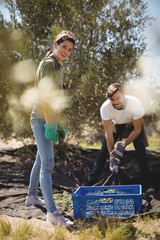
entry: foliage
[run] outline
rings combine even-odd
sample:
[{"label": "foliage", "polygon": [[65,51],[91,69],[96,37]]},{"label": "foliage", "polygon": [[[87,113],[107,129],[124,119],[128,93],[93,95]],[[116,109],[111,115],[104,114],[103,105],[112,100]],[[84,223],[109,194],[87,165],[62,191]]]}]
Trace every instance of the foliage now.
[{"label": "foliage", "polygon": [[0,17],[0,21],[1,25],[0,29],[1,41],[1,49],[2,51],[0,53],[0,76],[1,74],[0,83],[0,122],[1,127],[0,127],[3,132],[4,136],[7,135],[7,131],[12,132],[12,125],[8,118],[6,117],[6,113],[8,109],[8,94],[11,90],[12,89],[12,85],[10,81],[9,80],[9,70],[12,64],[15,60],[16,58],[16,54],[13,50],[11,46],[10,36],[9,34],[9,30],[5,25],[5,23],[1,14]]},{"label": "foliage", "polygon": [[[101,122],[99,114],[99,109],[105,98],[106,87],[114,81],[124,83],[126,80],[126,73],[131,73],[134,69],[136,61],[145,48],[143,31],[151,19],[148,14],[147,10],[147,5],[141,0],[123,0],[119,1],[107,0],[99,0],[95,3],[91,0],[66,0],[60,1],[46,0],[42,1],[34,0],[30,1],[18,0],[7,0],[6,5],[10,12],[11,19],[10,23],[5,21],[1,15],[2,30],[1,28],[2,35],[4,29],[6,32],[1,39],[1,43],[7,59],[9,63],[7,71],[11,64],[26,59],[31,59],[37,63],[52,46],[53,39],[58,32],[63,29],[67,29],[74,32],[76,39],[76,45],[72,57],[64,63],[66,90],[71,99],[71,106],[65,111],[66,119],[66,124],[73,133],[77,132],[82,133],[85,126],[98,131],[101,129]],[[7,136],[6,131],[12,133],[14,130],[12,120],[5,114],[9,108],[8,97],[12,93],[21,95],[24,89],[29,86],[26,84],[17,84],[10,81],[8,76],[4,76],[6,67],[2,66],[0,72],[2,76],[0,81],[3,86],[0,93],[3,99],[1,106],[2,110],[0,116],[0,118],[5,118],[0,125],[3,136]],[[15,120],[21,119],[19,126],[21,130],[18,134],[21,135],[30,132],[28,124],[28,112],[27,114],[17,108],[17,112],[13,115],[19,117]],[[23,36],[17,40],[6,37],[9,35],[10,37],[14,30],[19,31]],[[9,44],[6,39],[12,39]],[[10,44],[13,49],[7,49]],[[26,126],[24,130],[23,126]]]},{"label": "foliage", "polygon": [[[24,86],[13,81],[12,68],[16,62],[22,60],[23,56],[23,45],[25,41],[20,31],[15,29],[9,24],[4,21],[3,16],[0,16],[1,27],[0,30],[1,37],[0,44],[1,42],[0,63],[0,72],[1,76],[0,81],[0,111],[0,126],[1,132],[3,137],[7,139],[18,129],[24,129],[24,121],[27,117],[26,113],[20,112],[15,103],[17,99],[12,96],[20,96],[24,88],[26,88],[26,83]],[[19,131],[19,135],[21,134],[25,135],[23,131]]]}]

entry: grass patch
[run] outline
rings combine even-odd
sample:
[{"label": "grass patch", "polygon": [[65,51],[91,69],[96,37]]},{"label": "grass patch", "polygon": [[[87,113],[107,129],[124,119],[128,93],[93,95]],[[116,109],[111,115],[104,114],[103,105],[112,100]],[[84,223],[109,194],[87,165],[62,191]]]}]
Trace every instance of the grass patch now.
[{"label": "grass patch", "polygon": [[159,148],[160,150],[160,138],[155,139],[151,138],[149,138],[149,148]]},{"label": "grass patch", "polygon": [[[75,220],[75,225],[72,229],[68,229],[60,227],[54,227],[49,230],[46,226],[44,230],[37,225],[31,224],[29,220],[24,221],[20,219],[16,224],[11,223],[5,219],[0,219],[0,239],[3,240],[48,240],[125,240],[134,239],[139,240],[146,239],[159,239],[160,235],[159,234],[160,220],[155,215],[155,218],[146,217],[142,219],[143,218],[138,218],[132,222],[122,221],[121,220],[109,219],[102,217],[96,218],[93,220],[89,220],[85,219],[81,220]],[[14,221],[14,218],[11,219]]]},{"label": "grass patch", "polygon": [[10,222],[6,220],[7,221],[0,219],[0,239],[6,238],[5,237],[10,235],[12,231],[12,230]]},{"label": "grass patch", "polygon": [[[80,142],[80,146],[83,148],[88,149],[97,149],[97,150],[101,148],[102,143],[99,141],[95,142],[94,144],[90,144],[84,141],[81,143]],[[149,141],[149,145],[148,150],[149,148],[156,149],[160,149],[160,138],[149,138],[148,141]],[[134,149],[134,147],[132,143],[128,145],[126,149],[130,150]]]},{"label": "grass patch", "polygon": [[95,144],[90,144],[84,141],[80,143],[80,147],[84,148],[85,149],[100,149],[101,148],[101,144],[103,144],[99,141],[94,143]]},{"label": "grass patch", "polygon": [[59,228],[55,228],[54,232],[50,239],[50,240],[54,239],[52,240],[69,240],[73,239],[72,236],[72,235],[67,229],[58,227]]},{"label": "grass patch", "polygon": [[[12,224],[6,219],[8,218],[0,219],[0,240],[45,240],[50,240],[55,238],[52,238],[52,235],[50,231],[44,230],[38,227],[36,227],[27,220],[21,219],[17,222],[17,219],[13,220],[12,223]],[[63,240],[63,238],[59,238],[59,240]],[[58,238],[56,239],[58,240]]]},{"label": "grass patch", "polygon": [[33,229],[31,225],[27,223],[22,223],[20,224],[16,227],[12,233],[12,239],[17,240],[27,240],[31,239],[34,235]]}]

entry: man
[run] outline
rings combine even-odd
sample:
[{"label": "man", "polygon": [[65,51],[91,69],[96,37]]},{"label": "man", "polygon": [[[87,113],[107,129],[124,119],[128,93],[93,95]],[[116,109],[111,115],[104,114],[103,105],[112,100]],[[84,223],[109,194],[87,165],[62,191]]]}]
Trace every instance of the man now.
[{"label": "man", "polygon": [[100,152],[97,156],[94,166],[90,173],[88,180],[88,186],[96,183],[97,179],[103,168],[107,159],[111,160],[110,161],[110,171],[118,171],[118,165],[125,149],[128,144],[133,143],[135,150],[136,150],[139,167],[143,185],[146,185],[149,177],[149,171],[147,158],[146,147],[146,137],[143,122],[143,117],[145,113],[144,109],[140,101],[135,97],[124,94],[122,87],[119,83],[114,83],[109,86],[106,93],[107,100],[103,103],[100,109],[100,114],[101,116],[105,134]]}]

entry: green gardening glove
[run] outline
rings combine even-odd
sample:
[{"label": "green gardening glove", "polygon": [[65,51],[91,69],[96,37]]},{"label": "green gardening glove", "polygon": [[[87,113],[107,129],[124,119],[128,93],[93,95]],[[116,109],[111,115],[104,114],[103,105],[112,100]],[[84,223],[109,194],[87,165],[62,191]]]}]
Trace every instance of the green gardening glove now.
[{"label": "green gardening glove", "polygon": [[63,138],[64,140],[67,134],[67,132],[65,128],[63,123],[59,123],[61,124],[58,124],[58,133],[59,137]]},{"label": "green gardening glove", "polygon": [[46,123],[45,125],[44,123],[45,131],[45,138],[54,142],[54,143],[58,143],[59,140],[57,130],[57,125],[53,123]]}]

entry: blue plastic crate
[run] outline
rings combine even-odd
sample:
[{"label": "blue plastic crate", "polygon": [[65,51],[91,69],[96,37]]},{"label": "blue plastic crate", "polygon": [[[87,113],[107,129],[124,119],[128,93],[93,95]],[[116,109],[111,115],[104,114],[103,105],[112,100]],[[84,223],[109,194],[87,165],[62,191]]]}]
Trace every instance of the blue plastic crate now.
[{"label": "blue plastic crate", "polygon": [[125,218],[136,214],[140,210],[142,203],[142,189],[141,185],[115,185],[111,186],[82,186],[77,189],[72,195],[74,218],[91,218],[95,216],[118,217]]}]

